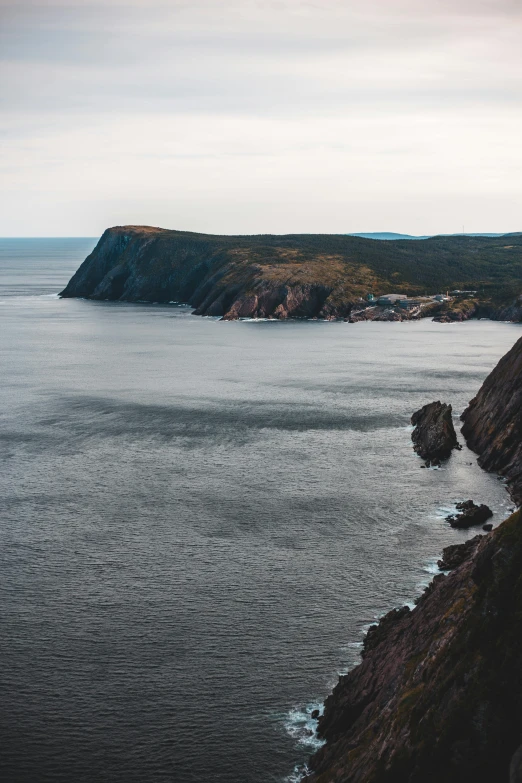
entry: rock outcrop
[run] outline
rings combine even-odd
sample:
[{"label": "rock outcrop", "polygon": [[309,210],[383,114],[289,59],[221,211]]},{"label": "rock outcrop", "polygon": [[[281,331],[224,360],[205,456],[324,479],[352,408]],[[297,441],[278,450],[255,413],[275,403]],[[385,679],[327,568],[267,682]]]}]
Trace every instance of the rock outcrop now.
[{"label": "rock outcrop", "polygon": [[462,415],[463,424],[462,431],[470,448],[479,454],[478,462],[485,470],[496,472],[506,477],[512,497],[519,506],[522,502],[522,336],[507,354],[503,357],[484,383],[478,394],[470,403]]},{"label": "rock outcrop", "polygon": [[485,504],[477,505],[471,500],[455,504],[459,513],[447,516],[446,519],[452,527],[457,528],[470,528],[468,527],[483,525],[487,520],[493,516],[492,510]]},{"label": "rock outcrop", "polygon": [[434,316],[433,320],[441,323],[460,322],[468,320],[476,316],[478,311],[479,305],[478,299],[467,299],[465,300],[456,300],[442,306],[439,312]]},{"label": "rock outcrop", "polygon": [[114,301],[183,302],[193,305],[196,314],[219,317],[229,320],[240,318],[321,318],[328,319],[401,321],[432,315],[442,308],[437,302],[410,309],[398,307],[375,307],[367,301],[367,294],[399,290],[410,296],[472,282],[479,275],[496,280],[484,296],[493,297],[505,309],[519,290],[517,259],[522,259],[522,236],[513,238],[513,259],[507,264],[501,238],[458,238],[438,237],[413,243],[406,241],[383,242],[346,235],[214,236],[139,226],[122,226],[105,231],[97,246],[71,279],[61,295]]},{"label": "rock outcrop", "polygon": [[450,545],[443,549],[442,558],[437,563],[440,570],[451,570],[457,567],[470,558],[475,552],[479,543],[483,537],[479,535],[461,544]]},{"label": "rock outcrop", "polygon": [[522,322],[522,298],[520,297],[513,301],[505,303],[499,307],[498,305],[490,301],[482,301],[478,298],[466,299],[456,299],[446,304],[442,305],[434,315],[433,321],[444,323],[460,322],[476,318],[487,318],[492,320],[514,322]]},{"label": "rock outcrop", "polygon": [[447,404],[436,401],[426,405],[412,415],[411,422],[415,427],[411,435],[415,452],[426,461],[433,464],[449,457],[453,449],[460,448],[452,420],[452,406]]},{"label": "rock outcrop", "polygon": [[[413,608],[394,609],[369,631],[364,643],[361,664],[342,677],[325,703],[324,714],[319,719],[318,732],[327,742],[311,759],[307,783],[482,783],[519,780],[521,768],[522,712],[522,511],[517,511],[488,535],[478,536],[463,544],[445,548],[439,567],[451,573],[437,575]],[[490,375],[464,415],[466,437],[480,455],[480,461],[487,469],[502,469],[510,479],[510,489],[515,499],[522,497],[522,475],[518,462],[522,408],[518,394],[522,384],[522,343],[521,339]]]},{"label": "rock outcrop", "polygon": [[519,296],[517,299],[503,307],[497,308],[488,316],[493,320],[512,322],[522,322],[522,296]]}]

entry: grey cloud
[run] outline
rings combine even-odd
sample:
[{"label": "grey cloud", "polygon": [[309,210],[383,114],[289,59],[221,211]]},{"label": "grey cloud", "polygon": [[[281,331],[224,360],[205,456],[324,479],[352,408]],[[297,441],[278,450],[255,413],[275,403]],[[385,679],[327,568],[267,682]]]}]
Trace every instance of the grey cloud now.
[{"label": "grey cloud", "polygon": [[[314,202],[321,186],[321,199],[331,199],[331,212],[346,213],[348,194],[386,186],[416,210],[424,187],[430,214],[436,214],[425,177],[445,174],[440,188],[470,195],[469,180],[487,159],[490,179],[481,176],[479,187],[505,207],[518,184],[514,173],[520,165],[522,62],[520,51],[522,11],[520,0],[275,0],[113,0],[0,1],[0,58],[5,160],[2,172],[13,192],[34,194],[34,210],[47,215],[53,204],[42,196],[60,173],[60,193],[75,190],[79,176],[85,188],[97,158],[96,181],[103,182],[113,222],[130,221],[121,204],[128,198],[136,205],[134,221],[140,222],[144,189],[164,188],[160,201],[165,203],[175,170],[177,189],[185,193],[175,209],[183,209],[187,190],[193,195],[187,210],[189,218],[206,202],[213,221],[221,204],[211,204],[207,172],[214,169],[216,183],[232,182],[238,193],[260,186],[270,189],[270,196],[249,195],[262,201],[256,230],[269,230],[264,221],[274,199],[271,182],[278,182],[282,201]],[[232,194],[222,209],[232,216],[244,211],[243,197]],[[15,204],[7,199],[4,220],[19,219]],[[268,173],[255,162],[265,155],[277,160]],[[386,199],[378,189],[367,203],[383,205]],[[444,226],[418,227],[416,233],[444,230]],[[351,209],[366,209],[357,198]],[[233,157],[243,158],[236,172]],[[136,181],[124,177],[137,170]],[[275,205],[283,229],[283,212]],[[169,162],[162,170],[155,161]]]},{"label": "grey cloud", "polygon": [[[34,3],[9,8],[10,23],[4,26],[1,48],[4,68],[9,77],[4,82],[4,102],[15,110],[94,110],[278,112],[282,110],[309,111],[312,103],[319,110],[337,110],[373,102],[384,108],[402,99],[405,106],[446,103],[507,102],[518,101],[522,76],[518,37],[513,34],[512,25],[501,25],[491,33],[487,52],[466,54],[466,47],[479,45],[484,33],[480,20],[485,11],[493,13],[493,4],[486,1],[477,4],[461,3],[388,2],[316,3],[289,1],[280,3],[243,2],[242,6],[249,11],[243,18],[231,13],[237,4],[153,5],[129,4],[125,15],[119,3],[53,6]],[[494,13],[518,13],[514,3],[499,2]],[[514,60],[509,75],[498,71],[510,58]],[[398,58],[409,58],[392,79]],[[287,11],[310,11],[296,18]],[[455,22],[467,10],[465,24]],[[488,57],[493,63],[485,68]]]}]

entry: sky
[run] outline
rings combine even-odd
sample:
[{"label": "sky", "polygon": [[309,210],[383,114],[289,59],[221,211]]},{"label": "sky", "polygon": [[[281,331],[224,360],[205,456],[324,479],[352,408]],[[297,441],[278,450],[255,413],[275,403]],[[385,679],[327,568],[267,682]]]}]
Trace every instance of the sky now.
[{"label": "sky", "polygon": [[189,0],[52,0],[0,0],[0,183],[0,236],[97,236],[110,225],[141,224],[212,233],[334,233],[394,231],[418,234],[522,230],[522,0]]}]

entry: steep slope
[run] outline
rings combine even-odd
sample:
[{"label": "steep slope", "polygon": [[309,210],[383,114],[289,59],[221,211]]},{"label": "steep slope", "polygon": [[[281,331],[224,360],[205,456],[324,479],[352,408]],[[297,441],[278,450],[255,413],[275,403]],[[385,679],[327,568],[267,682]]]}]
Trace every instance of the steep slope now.
[{"label": "steep slope", "polygon": [[[341,679],[325,703],[325,711],[319,722],[319,733],[327,742],[311,759],[308,783],[447,783],[508,783],[510,764],[522,740],[522,516],[519,510],[489,535],[479,536],[448,553],[457,567],[447,575],[437,575],[412,612],[406,607],[390,612],[365,637],[362,663]],[[486,468],[510,470],[519,451],[522,415],[519,392],[522,382],[522,341],[521,339],[492,372],[466,412],[464,432]],[[513,497],[522,498],[522,473],[516,470],[510,475]]]},{"label": "steep slope", "polygon": [[368,293],[396,291],[409,295],[438,292],[451,287],[478,289],[484,315],[511,306],[522,290],[522,236],[510,238],[508,247],[502,238],[438,237],[413,243],[409,241],[380,242],[346,235],[305,235],[232,237],[195,234],[148,227],[125,226],[106,230],[98,244],[64,289],[61,296],[126,301],[183,301],[195,306],[197,314],[221,316],[230,319],[241,317],[303,317],[346,318]]},{"label": "steep slope", "polygon": [[485,470],[497,472],[506,477],[513,497],[522,506],[522,339],[521,337],[510,351],[504,356],[486,380],[478,394],[471,402],[461,417],[464,423],[462,431],[470,447],[479,454],[479,463]]}]

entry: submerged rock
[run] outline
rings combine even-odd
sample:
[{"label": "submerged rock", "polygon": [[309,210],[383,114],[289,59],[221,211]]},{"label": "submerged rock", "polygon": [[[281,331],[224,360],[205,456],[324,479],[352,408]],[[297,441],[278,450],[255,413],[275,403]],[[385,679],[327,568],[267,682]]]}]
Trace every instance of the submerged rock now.
[{"label": "submerged rock", "polygon": [[421,457],[426,460],[426,465],[439,465],[441,459],[447,459],[454,448],[460,449],[453,424],[451,405],[437,401],[426,405],[412,415],[411,422],[415,427],[411,437],[414,444],[414,450]]}]

